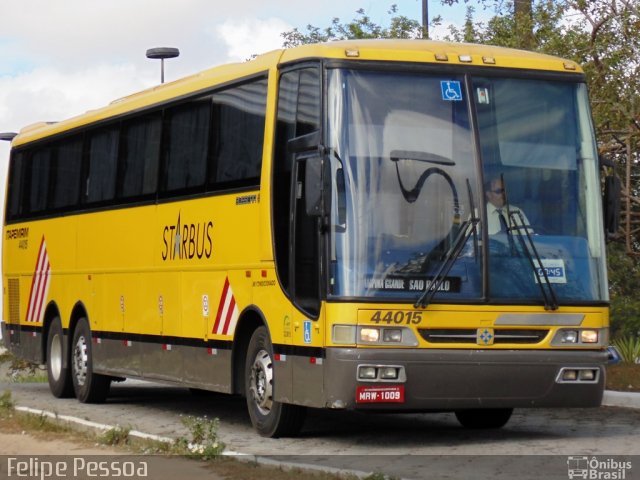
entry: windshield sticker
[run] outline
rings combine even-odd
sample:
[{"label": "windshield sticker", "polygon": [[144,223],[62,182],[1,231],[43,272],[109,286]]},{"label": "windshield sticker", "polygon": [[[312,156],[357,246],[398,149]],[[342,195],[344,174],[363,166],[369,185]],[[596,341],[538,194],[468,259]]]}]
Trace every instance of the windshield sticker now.
[{"label": "windshield sticker", "polygon": [[[373,290],[389,292],[395,291],[408,292],[421,292],[425,290],[430,286],[433,279],[432,277],[409,277],[387,276],[385,277],[370,277],[366,279],[366,284],[369,290]],[[461,289],[461,277],[445,277],[437,291],[444,292],[459,293]]]},{"label": "windshield sticker", "polygon": [[463,101],[461,86],[460,81],[455,81],[445,80],[440,82],[441,88],[442,99],[446,101]]},{"label": "windshield sticker", "polygon": [[489,105],[490,103],[489,96],[489,92],[488,88],[477,88],[477,92],[478,102],[480,104],[484,104]]},{"label": "windshield sticker", "polygon": [[536,283],[538,282],[538,276],[544,281],[544,273],[545,271],[550,283],[566,284],[567,282],[565,265],[563,259],[541,259],[542,265],[542,269],[537,261],[535,261],[537,273],[537,275],[534,274]]}]

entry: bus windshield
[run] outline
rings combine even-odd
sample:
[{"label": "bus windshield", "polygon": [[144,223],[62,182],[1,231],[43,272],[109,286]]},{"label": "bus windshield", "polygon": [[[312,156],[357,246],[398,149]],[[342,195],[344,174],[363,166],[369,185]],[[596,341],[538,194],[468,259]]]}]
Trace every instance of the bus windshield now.
[{"label": "bus windshield", "polygon": [[[543,303],[550,294],[558,303],[603,302],[607,297],[602,225],[598,221],[600,213],[597,161],[585,87],[581,83],[492,77],[465,78],[463,74],[333,69],[328,74],[328,143],[333,181],[329,267],[330,297],[383,298],[405,302],[417,300],[436,277],[440,282],[433,300],[451,302],[508,301]],[[466,229],[462,248],[454,249],[454,243],[461,238],[461,229]]]}]

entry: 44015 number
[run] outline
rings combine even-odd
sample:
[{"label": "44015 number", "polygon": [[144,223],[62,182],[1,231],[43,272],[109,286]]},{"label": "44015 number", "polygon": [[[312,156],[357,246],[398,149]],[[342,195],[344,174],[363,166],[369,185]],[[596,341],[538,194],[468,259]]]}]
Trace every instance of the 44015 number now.
[{"label": "44015 number", "polygon": [[374,312],[370,320],[372,323],[403,324],[420,324],[423,318],[423,311],[381,311],[379,310]]}]

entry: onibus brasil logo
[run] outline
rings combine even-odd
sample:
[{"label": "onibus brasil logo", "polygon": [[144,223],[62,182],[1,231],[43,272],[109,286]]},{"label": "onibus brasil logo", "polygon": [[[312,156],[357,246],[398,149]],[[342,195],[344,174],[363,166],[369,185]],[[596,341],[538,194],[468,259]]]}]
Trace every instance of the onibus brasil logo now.
[{"label": "onibus brasil logo", "polygon": [[608,458],[604,459],[593,456],[569,456],[567,460],[568,476],[569,479],[579,478],[583,479],[612,480],[624,480],[632,477],[627,477],[627,471],[632,469],[632,462]]}]

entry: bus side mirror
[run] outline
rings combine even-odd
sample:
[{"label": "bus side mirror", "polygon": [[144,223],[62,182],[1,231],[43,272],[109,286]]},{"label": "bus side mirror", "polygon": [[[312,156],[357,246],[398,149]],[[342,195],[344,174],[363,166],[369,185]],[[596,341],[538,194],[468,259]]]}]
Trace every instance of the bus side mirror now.
[{"label": "bus side mirror", "polygon": [[617,231],[619,227],[619,223],[621,206],[621,183],[618,177],[612,175],[605,177],[604,187],[603,204],[604,222],[605,232],[610,235],[614,235]]},{"label": "bus side mirror", "polygon": [[322,168],[323,164],[321,156],[312,156],[303,160],[305,165],[304,197],[305,199],[305,208],[307,215],[317,217],[321,216],[323,210],[322,205],[323,189]]}]

